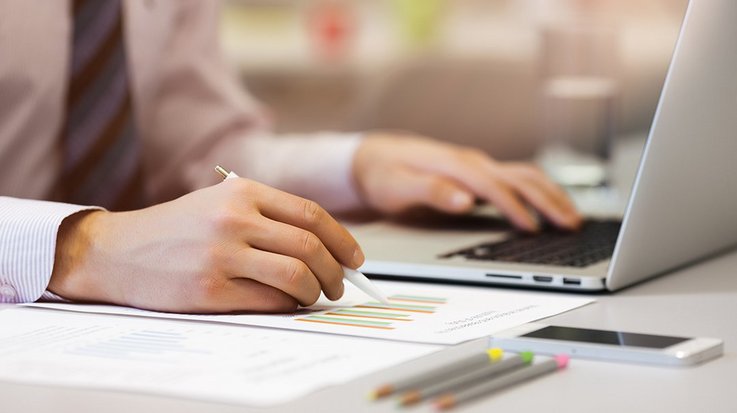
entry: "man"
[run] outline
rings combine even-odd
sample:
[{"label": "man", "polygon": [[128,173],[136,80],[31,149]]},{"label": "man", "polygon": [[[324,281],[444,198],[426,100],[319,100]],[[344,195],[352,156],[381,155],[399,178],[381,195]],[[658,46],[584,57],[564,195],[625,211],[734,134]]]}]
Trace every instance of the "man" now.
[{"label": "man", "polygon": [[[494,203],[516,226],[533,231],[537,226],[525,204],[529,204],[558,226],[575,229],[581,219],[563,191],[530,165],[496,162],[481,152],[421,138],[379,133],[272,137],[267,115],[243,90],[224,63],[217,46],[218,7],[215,2],[192,0],[106,0],[39,2],[0,0],[0,169],[0,301],[19,302],[48,298],[103,302],[171,312],[286,311],[315,302],[321,292],[333,300],[343,294],[341,264],[357,269],[365,258],[352,236],[326,212],[366,207],[393,214],[421,204],[454,214],[470,211],[476,197]],[[243,178],[219,183],[212,169],[216,163],[235,168]]]}]

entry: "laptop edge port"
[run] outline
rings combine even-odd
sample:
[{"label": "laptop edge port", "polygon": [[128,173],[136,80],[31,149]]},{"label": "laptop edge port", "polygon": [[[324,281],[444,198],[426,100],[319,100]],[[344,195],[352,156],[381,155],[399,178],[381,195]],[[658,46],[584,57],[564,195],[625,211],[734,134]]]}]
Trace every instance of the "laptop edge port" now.
[{"label": "laptop edge port", "polygon": [[564,278],[563,280],[563,284],[566,285],[581,285],[581,280],[577,278]]},{"label": "laptop edge port", "polygon": [[488,273],[487,272],[486,277],[500,278],[505,279],[514,279],[521,280],[523,276],[516,275],[500,274],[496,274]]},{"label": "laptop edge port", "polygon": [[553,278],[552,276],[533,275],[533,280],[537,282],[548,283],[552,282]]}]

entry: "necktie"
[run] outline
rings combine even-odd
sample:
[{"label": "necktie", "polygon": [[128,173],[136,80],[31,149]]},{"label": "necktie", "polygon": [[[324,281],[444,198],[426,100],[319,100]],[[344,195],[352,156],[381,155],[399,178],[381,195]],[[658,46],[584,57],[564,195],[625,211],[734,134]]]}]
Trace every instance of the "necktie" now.
[{"label": "necktie", "polygon": [[61,136],[62,168],[57,188],[60,200],[71,203],[97,205],[113,210],[127,210],[144,206],[142,179],[140,164],[140,145],[137,139],[131,104],[124,46],[121,0],[74,0],[73,5],[73,36],[66,120]]}]

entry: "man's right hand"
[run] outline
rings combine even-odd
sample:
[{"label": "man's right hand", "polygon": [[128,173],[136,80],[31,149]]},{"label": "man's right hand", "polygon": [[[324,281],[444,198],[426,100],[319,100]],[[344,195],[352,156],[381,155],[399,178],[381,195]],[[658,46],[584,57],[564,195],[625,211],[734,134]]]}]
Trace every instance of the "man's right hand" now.
[{"label": "man's right hand", "polygon": [[340,264],[356,269],[364,262],[363,253],[353,237],[324,210],[315,203],[239,177],[193,192],[173,201],[136,211],[125,212],[87,211],[75,214],[64,220],[59,231],[54,268],[49,286],[51,292],[72,300],[112,303],[159,311],[208,313],[241,311],[282,312],[313,304],[322,292],[333,301],[343,295],[343,272]]}]

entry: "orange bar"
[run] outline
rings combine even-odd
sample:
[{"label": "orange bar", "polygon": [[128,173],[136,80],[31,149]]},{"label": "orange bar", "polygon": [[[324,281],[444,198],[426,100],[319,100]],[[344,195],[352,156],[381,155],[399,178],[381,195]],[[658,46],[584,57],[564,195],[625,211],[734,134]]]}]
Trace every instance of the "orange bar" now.
[{"label": "orange bar", "polygon": [[334,322],[321,320],[308,319],[304,319],[300,318],[295,320],[300,321],[319,323],[339,325],[355,327],[361,327],[379,329],[390,330],[395,329],[392,327],[374,326],[354,324]]}]

